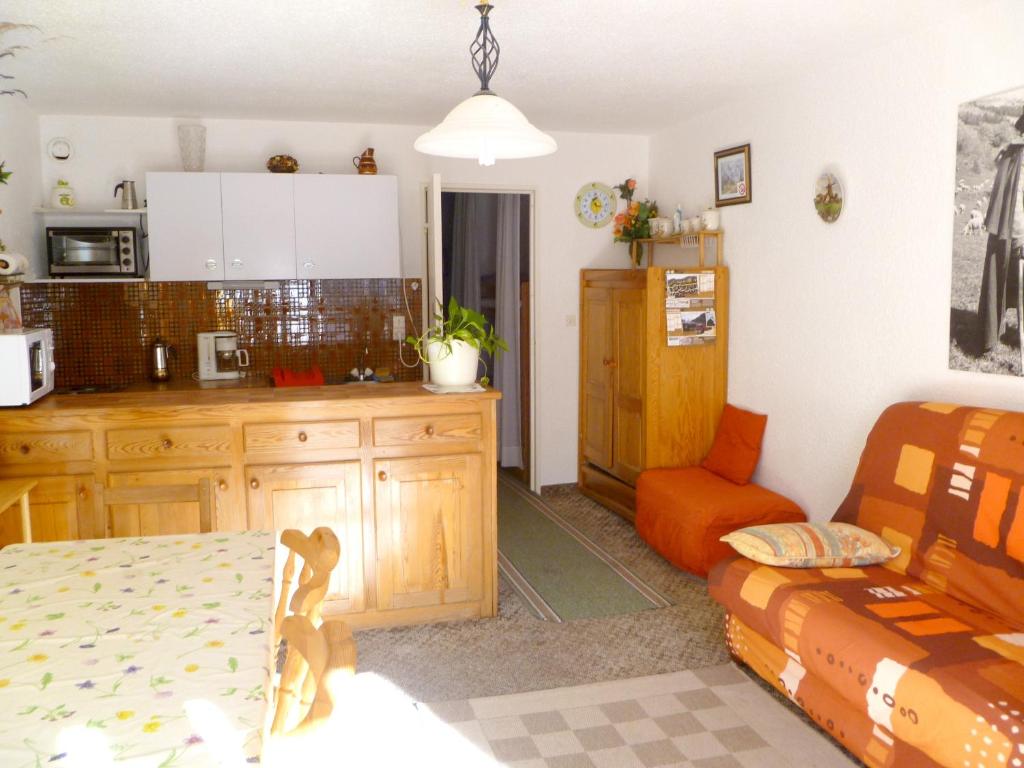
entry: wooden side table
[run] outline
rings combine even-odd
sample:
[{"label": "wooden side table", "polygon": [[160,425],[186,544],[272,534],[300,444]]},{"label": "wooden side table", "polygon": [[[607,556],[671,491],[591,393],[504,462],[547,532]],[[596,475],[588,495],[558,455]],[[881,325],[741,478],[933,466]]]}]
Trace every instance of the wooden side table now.
[{"label": "wooden side table", "polygon": [[0,480],[0,514],[18,504],[20,508],[22,530],[25,543],[32,543],[31,522],[29,500],[29,493],[37,485],[37,481],[33,479],[12,479],[8,480]]}]

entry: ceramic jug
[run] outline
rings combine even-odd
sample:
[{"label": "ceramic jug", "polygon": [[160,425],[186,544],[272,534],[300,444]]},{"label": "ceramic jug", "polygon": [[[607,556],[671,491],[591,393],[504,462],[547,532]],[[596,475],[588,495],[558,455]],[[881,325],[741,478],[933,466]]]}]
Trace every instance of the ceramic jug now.
[{"label": "ceramic jug", "polygon": [[377,166],[374,157],[374,148],[368,148],[359,156],[352,157],[353,165],[358,169],[358,173],[362,175],[373,175],[377,173]]}]

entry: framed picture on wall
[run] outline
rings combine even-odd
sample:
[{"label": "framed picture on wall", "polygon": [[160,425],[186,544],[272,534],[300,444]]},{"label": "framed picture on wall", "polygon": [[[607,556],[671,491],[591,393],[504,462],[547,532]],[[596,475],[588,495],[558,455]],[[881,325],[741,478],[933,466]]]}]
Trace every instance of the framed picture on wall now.
[{"label": "framed picture on wall", "polygon": [[739,146],[714,152],[715,188],[715,207],[747,203],[751,203],[751,187],[750,143]]}]

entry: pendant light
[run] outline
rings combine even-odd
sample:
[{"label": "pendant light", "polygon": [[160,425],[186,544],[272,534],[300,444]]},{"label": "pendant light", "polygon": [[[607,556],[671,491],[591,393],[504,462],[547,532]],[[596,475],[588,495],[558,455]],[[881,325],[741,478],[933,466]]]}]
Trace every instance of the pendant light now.
[{"label": "pendant light", "polygon": [[480,26],[471,48],[473,68],[480,81],[480,90],[450,111],[441,124],[419,137],[413,145],[416,150],[426,154],[447,157],[477,159],[482,166],[492,166],[497,159],[517,159],[547,155],[556,151],[557,145],[553,138],[534,127],[516,107],[490,90],[489,84],[498,64],[500,48],[489,26],[489,15],[493,5],[485,0],[474,7],[480,12]]}]

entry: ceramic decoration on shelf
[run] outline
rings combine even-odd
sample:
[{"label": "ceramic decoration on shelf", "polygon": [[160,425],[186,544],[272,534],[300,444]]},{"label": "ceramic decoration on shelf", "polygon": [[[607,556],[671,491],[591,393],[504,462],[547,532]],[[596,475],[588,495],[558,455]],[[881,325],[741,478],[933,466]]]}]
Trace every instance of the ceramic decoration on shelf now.
[{"label": "ceramic decoration on shelf", "polygon": [[720,226],[720,211],[714,208],[710,207],[700,214],[700,219],[703,229],[708,230],[718,230]]},{"label": "ceramic decoration on shelf", "polygon": [[296,173],[299,169],[299,163],[294,157],[287,155],[275,155],[268,159],[267,164],[268,170],[272,173]]},{"label": "ceramic decoration on shelf", "polygon": [[61,162],[69,160],[73,154],[73,148],[71,143],[68,139],[61,137],[57,137],[50,140],[47,146],[47,153],[51,159]]},{"label": "ceramic decoration on shelf", "polygon": [[199,172],[204,171],[206,143],[206,126],[190,124],[188,125],[181,125],[177,127],[179,147],[183,168],[186,172]]},{"label": "ceramic decoration on shelf", "polygon": [[51,204],[53,208],[61,209],[74,208],[76,203],[73,189],[67,180],[63,179],[59,179],[51,194]]},{"label": "ceramic decoration on shelf", "polygon": [[614,216],[617,203],[615,193],[610,187],[599,182],[592,182],[582,186],[574,199],[574,207],[576,216],[582,225],[593,228],[599,228],[605,226],[611,222]]},{"label": "ceramic decoration on shelf", "polygon": [[357,170],[359,175],[376,175],[378,171],[377,165],[374,156],[374,148],[368,147],[361,155],[352,157],[352,161]]}]

